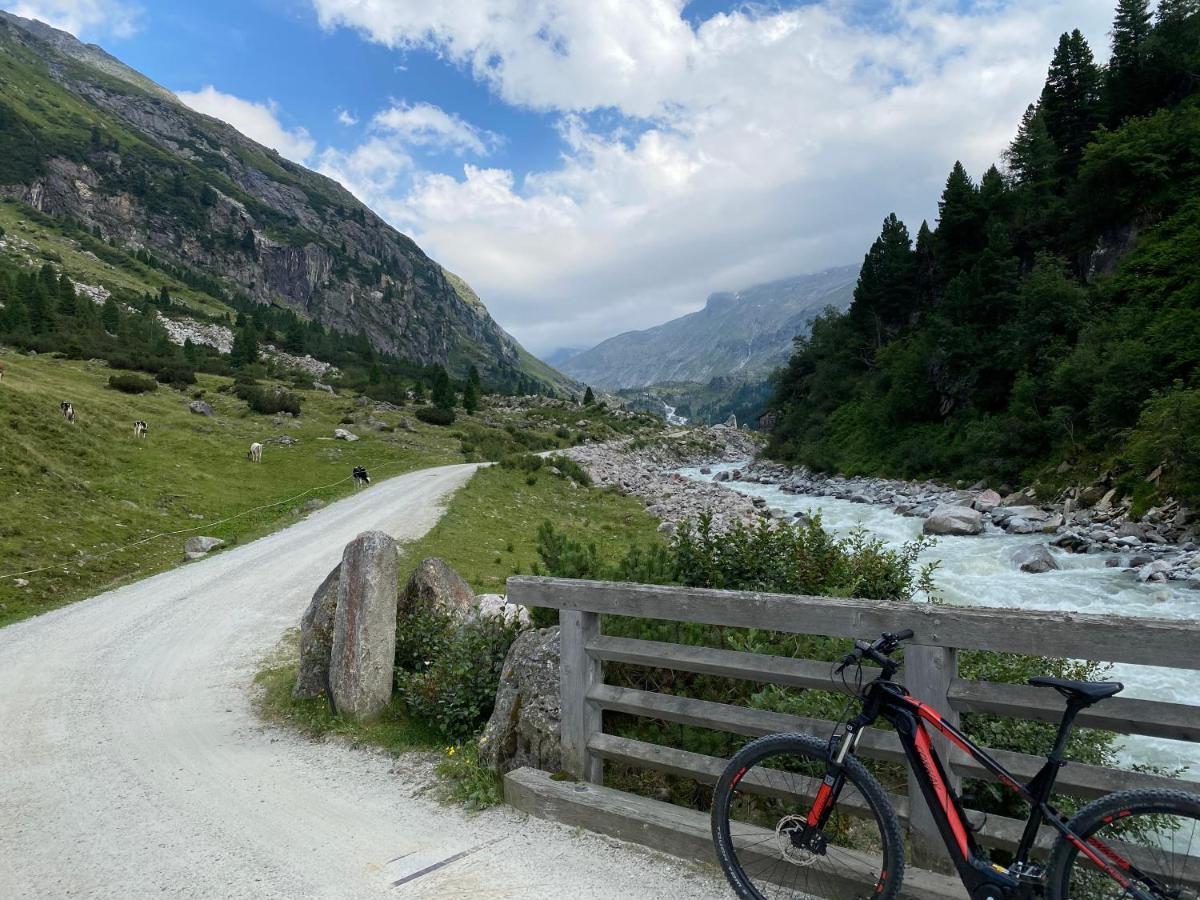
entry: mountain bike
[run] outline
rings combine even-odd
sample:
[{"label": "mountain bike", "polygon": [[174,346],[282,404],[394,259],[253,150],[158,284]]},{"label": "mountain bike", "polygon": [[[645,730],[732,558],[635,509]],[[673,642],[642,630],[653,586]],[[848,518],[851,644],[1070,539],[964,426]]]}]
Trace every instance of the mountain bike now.
[{"label": "mountain bike", "polygon": [[[958,876],[970,900],[1106,900],[1113,897],[1147,900],[1195,900],[1200,897],[1200,796],[1173,790],[1128,790],[1101,797],[1069,819],[1049,803],[1074,719],[1081,710],[1123,690],[1123,684],[1036,677],[1029,684],[1055,689],[1067,699],[1053,748],[1037,775],[1025,785],[931,707],[914,698],[893,679],[900,665],[890,657],[914,632],[907,630],[871,642],[861,641],[835,667],[846,686],[846,670],[854,667],[853,695],[861,710],[839,726],[828,741],[802,734],[774,734],[750,742],[731,759],[716,787],[711,817],[713,838],[720,864],[739,898],[869,898],[885,900],[899,896],[905,875],[905,854],[899,818],[881,784],[854,754],[866,730],[882,716],[896,732]],[[993,863],[981,849],[926,727],[935,729],[1030,805],[1030,814],[1010,865]],[[1045,824],[1058,831],[1047,858],[1032,859],[1036,839]],[[879,675],[863,685],[864,658],[880,666]],[[924,889],[913,883],[905,896],[924,897]]]}]

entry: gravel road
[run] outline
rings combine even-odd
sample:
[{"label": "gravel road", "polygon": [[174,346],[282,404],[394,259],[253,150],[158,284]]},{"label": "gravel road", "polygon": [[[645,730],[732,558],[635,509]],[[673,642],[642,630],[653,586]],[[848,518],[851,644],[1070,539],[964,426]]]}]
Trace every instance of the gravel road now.
[{"label": "gravel road", "polygon": [[464,483],[475,467],[461,465],[425,470],[387,480],[264,539],[0,630],[0,898],[116,897],[545,898],[716,898],[729,896],[713,873],[641,849],[496,809],[473,818],[414,794],[428,769],[420,763],[307,739],[257,721],[251,705],[253,674],[285,629],[295,625],[312,592],[354,534],[380,528],[402,539],[416,538],[435,523],[447,495]]}]

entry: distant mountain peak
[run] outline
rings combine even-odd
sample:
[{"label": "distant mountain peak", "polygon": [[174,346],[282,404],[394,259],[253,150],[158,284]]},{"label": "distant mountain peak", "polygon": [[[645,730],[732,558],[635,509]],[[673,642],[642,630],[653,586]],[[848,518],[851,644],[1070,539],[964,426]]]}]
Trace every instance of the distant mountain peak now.
[{"label": "distant mountain peak", "polygon": [[717,377],[735,375],[742,379],[762,376],[785,362],[791,351],[793,337],[807,331],[813,319],[827,307],[847,308],[858,276],[858,266],[844,266],[753,286],[739,291],[711,293],[702,309],[652,328],[617,335],[588,350],[557,363],[564,372],[590,384],[612,390],[676,382],[708,382]]}]

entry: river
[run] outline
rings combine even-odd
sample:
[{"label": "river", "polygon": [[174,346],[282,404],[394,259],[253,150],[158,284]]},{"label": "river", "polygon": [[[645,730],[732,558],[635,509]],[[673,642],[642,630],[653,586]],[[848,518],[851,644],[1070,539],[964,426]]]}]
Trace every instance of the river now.
[{"label": "river", "polygon": [[[1018,571],[1010,559],[1020,547],[1046,541],[1046,535],[987,534],[967,537],[939,537],[936,546],[922,554],[925,561],[941,560],[934,579],[943,602],[952,604],[1192,619],[1200,612],[1200,592],[1182,586],[1141,584],[1129,572],[1104,566],[1105,555],[1076,555],[1053,551],[1060,570],[1034,575]],[[725,485],[747,495],[765,497],[769,506],[792,512],[820,511],[824,527],[841,536],[860,526],[889,544],[898,545],[921,535],[923,519],[897,515],[886,506],[858,503],[827,497],[786,493],[773,485],[730,481]],[[1194,673],[1144,666],[1114,665],[1110,676],[1125,683],[1124,697],[1194,703],[1197,691]],[[1121,765],[1138,763],[1170,768],[1189,767],[1188,779],[1200,779],[1200,744],[1129,735],[1121,748]],[[679,470],[686,477],[709,481],[696,467]],[[711,466],[713,474],[744,466],[744,462]]]}]

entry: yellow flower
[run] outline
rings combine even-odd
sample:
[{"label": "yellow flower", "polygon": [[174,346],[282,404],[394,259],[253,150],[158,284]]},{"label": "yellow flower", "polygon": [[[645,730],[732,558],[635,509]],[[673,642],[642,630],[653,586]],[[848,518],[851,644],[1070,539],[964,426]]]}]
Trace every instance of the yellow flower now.
[{"label": "yellow flower", "polygon": [[448,756],[452,756],[455,755],[455,749],[452,745],[451,747],[447,747],[446,751]]}]

